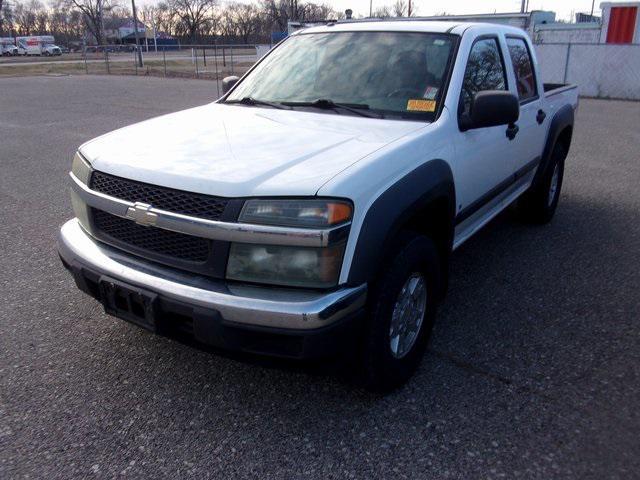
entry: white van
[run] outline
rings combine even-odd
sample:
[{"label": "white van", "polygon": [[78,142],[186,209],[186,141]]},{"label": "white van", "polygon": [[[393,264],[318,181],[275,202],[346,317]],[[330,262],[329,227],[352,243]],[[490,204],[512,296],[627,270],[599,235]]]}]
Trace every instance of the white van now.
[{"label": "white van", "polygon": [[18,55],[18,49],[14,43],[14,39],[11,37],[0,37],[0,55],[7,56],[14,55]]},{"label": "white van", "polygon": [[54,36],[26,36],[22,37],[16,37],[16,42],[18,49],[18,54],[23,55],[42,55],[46,56],[61,55],[62,53],[61,49],[54,44],[55,40]]}]

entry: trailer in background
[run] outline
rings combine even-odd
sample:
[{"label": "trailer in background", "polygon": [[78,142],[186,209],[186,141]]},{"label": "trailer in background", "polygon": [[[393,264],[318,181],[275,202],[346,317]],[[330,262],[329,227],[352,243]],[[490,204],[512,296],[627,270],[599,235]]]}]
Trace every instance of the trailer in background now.
[{"label": "trailer in background", "polygon": [[61,55],[62,53],[61,49],[55,44],[55,37],[48,35],[43,36],[28,36],[16,37],[16,42],[18,49],[18,53],[21,55],[42,55],[46,56],[55,55]]}]

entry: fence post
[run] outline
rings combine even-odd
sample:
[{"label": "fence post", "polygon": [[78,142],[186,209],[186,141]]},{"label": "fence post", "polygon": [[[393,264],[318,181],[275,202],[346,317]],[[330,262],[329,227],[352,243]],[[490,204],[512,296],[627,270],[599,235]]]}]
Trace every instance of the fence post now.
[{"label": "fence post", "polygon": [[107,74],[110,74],[110,70],[108,52],[107,47],[103,47],[105,48],[104,52],[105,54],[105,58],[106,68]]},{"label": "fence post", "polygon": [[219,99],[220,97],[220,87],[219,83],[220,81],[218,73],[217,51],[217,46],[214,45],[214,56],[215,74],[217,93]]},{"label": "fence post", "polygon": [[137,77],[138,73],[138,67],[137,50],[137,45],[136,47],[133,51],[134,60],[135,68],[135,74]]},{"label": "fence post", "polygon": [[231,70],[231,74],[234,75],[233,54],[233,45],[231,45],[230,48],[230,56]]},{"label": "fence post", "polygon": [[197,54],[197,48],[196,50],[195,48],[191,50],[194,52],[195,57],[195,69],[196,77],[199,77],[198,61]]},{"label": "fence post", "polygon": [[84,60],[85,72],[86,74],[90,73],[88,71],[87,54],[86,49],[86,44],[83,48],[83,56]]},{"label": "fence post", "polygon": [[163,47],[163,51],[162,49],[163,55],[164,75],[166,78],[167,74],[166,56],[166,47]]},{"label": "fence post", "polygon": [[223,67],[226,67],[226,61],[225,52],[225,48],[223,45],[222,49],[223,63]]},{"label": "fence post", "polygon": [[565,62],[564,75],[563,79],[563,83],[567,84],[568,72],[569,65],[570,59],[571,43],[569,43],[567,48],[567,52]]},{"label": "fence post", "polygon": [[207,66],[206,59],[206,53],[204,45],[202,49],[203,53],[203,64],[205,68]]}]

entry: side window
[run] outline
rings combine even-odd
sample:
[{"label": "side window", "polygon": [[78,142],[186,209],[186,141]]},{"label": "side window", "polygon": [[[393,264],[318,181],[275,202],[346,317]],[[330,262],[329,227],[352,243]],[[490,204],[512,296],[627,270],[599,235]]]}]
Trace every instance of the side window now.
[{"label": "side window", "polygon": [[463,82],[459,107],[459,114],[465,114],[469,112],[471,101],[476,92],[487,90],[507,90],[507,85],[505,71],[497,39],[493,38],[485,38],[477,41],[472,47],[466,67]]},{"label": "side window", "polygon": [[507,38],[507,43],[515,74],[518,94],[520,101],[524,101],[537,96],[536,85],[531,58],[526,44],[524,40],[520,38]]}]

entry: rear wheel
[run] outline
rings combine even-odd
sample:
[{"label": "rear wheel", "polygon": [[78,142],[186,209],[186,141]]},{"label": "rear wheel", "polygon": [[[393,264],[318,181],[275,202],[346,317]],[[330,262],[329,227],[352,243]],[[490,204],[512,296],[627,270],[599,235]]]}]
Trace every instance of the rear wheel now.
[{"label": "rear wheel", "polygon": [[549,165],[538,183],[534,185],[523,195],[518,204],[523,219],[531,223],[543,224],[549,222],[552,218],[558,205],[563,178],[564,170],[564,160],[567,153],[563,144],[557,143],[552,151]]},{"label": "rear wheel", "polygon": [[391,255],[381,270],[382,273],[370,293],[368,322],[362,355],[364,379],[367,388],[374,391],[390,391],[404,384],[412,375],[419,365],[425,351],[432,328],[437,308],[438,294],[441,290],[441,267],[436,246],[429,237],[407,232],[401,234]]}]

